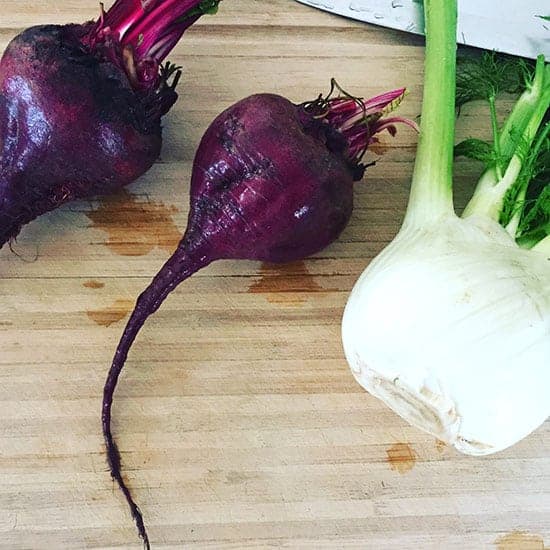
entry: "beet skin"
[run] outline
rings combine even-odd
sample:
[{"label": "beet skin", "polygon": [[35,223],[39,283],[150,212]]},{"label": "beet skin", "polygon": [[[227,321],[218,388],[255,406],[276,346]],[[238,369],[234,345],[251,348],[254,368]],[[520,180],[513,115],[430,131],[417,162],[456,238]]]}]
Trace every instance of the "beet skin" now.
[{"label": "beet skin", "polygon": [[71,26],[43,26],[27,29],[10,43],[0,64],[0,90],[3,106],[0,116],[0,160],[0,246],[17,234],[22,225],[70,200],[111,192],[133,181],[148,170],[159,154],[161,145],[160,117],[146,117],[147,97],[131,88],[125,73],[110,62],[95,58],[83,49],[79,38],[86,27]]},{"label": "beet skin", "polygon": [[276,95],[259,94],[241,101],[216,118],[206,133],[198,149],[191,182],[191,209],[185,242],[191,241],[194,249],[200,243],[213,259],[245,259],[272,262],[285,262],[303,258],[323,249],[341,233],[350,218],[353,205],[353,173],[343,155],[333,153],[326,144],[343,151],[346,144],[342,136],[329,125],[315,120],[285,98]]}]

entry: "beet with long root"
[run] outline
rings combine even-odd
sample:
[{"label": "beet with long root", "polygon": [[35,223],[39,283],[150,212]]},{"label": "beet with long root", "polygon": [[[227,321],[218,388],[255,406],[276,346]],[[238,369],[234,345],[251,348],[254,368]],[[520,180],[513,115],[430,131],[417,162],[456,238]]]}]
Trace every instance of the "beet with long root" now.
[{"label": "beet with long root", "polygon": [[190,210],[187,229],[175,252],[138,299],[118,346],[105,386],[102,414],[103,429],[111,473],[125,495],[140,534],[149,549],[149,542],[141,514],[122,478],[120,456],[111,432],[111,410],[114,390],[131,346],[147,318],[157,310],[170,292],[181,282],[213,261],[223,259],[242,259],[272,262],[286,262],[302,259],[321,250],[337,238],[350,219],[353,203],[353,182],[362,178],[365,166],[360,162],[369,144],[378,139],[374,136],[386,128],[393,134],[396,122],[414,123],[401,118],[381,118],[403,98],[404,90],[399,89],[365,101],[346,96],[323,98],[297,106],[281,96],[266,94],[253,95],[237,103],[218,116],[206,131],[196,154],[192,172]]},{"label": "beet with long root", "polygon": [[180,69],[163,61],[187,28],[203,14],[215,10],[219,0],[117,0],[110,10],[102,13],[98,21],[83,24],[35,26],[25,30],[10,42],[0,62],[0,247],[15,238],[23,225],[71,200],[112,192],[132,182],[149,169],[158,156],[161,148],[161,120],[177,99],[175,88],[180,75]]}]

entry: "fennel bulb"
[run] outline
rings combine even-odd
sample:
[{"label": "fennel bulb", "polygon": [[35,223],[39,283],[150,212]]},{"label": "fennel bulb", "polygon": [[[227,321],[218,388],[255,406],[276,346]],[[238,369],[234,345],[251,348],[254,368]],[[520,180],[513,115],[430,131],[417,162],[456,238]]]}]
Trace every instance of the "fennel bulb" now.
[{"label": "fennel bulb", "polygon": [[[420,137],[410,197],[403,227],[390,245],[364,271],[350,295],[343,318],[342,332],[345,355],[358,382],[410,423],[430,433],[469,455],[486,455],[511,446],[541,425],[550,415],[550,213],[550,177],[541,184],[540,177],[550,176],[550,123],[543,122],[550,105],[550,70],[540,58],[506,124],[499,130],[494,109],[490,108],[495,136],[492,145],[469,139],[460,150],[473,151],[478,159],[485,150],[486,169],[462,217],[455,215],[452,202],[452,164],[454,135],[456,68],[456,0],[425,0],[427,34],[425,83]],[[488,88],[487,100],[494,106],[497,85]]]}]

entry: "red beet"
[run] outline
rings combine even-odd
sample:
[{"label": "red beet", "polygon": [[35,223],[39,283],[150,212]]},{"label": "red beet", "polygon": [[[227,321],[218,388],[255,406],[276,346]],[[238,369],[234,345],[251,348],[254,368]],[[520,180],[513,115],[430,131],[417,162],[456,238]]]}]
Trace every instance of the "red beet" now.
[{"label": "red beet", "polygon": [[111,192],[133,181],[148,170],[159,154],[161,146],[161,119],[177,99],[175,88],[181,72],[171,64],[160,65],[186,29],[204,13],[212,11],[220,0],[118,0],[98,21],[77,25],[52,25],[32,27],[22,32],[10,42],[0,62],[0,247],[17,236],[24,224],[70,200]]},{"label": "red beet", "polygon": [[120,456],[111,432],[111,408],[115,387],[130,348],[146,319],[159,308],[166,297],[179,283],[214,260],[239,259],[284,262],[302,259],[323,249],[339,235],[349,221],[353,203],[353,181],[361,179],[365,166],[360,163],[368,145],[376,140],[375,134],[385,129],[395,133],[394,122],[414,123],[399,118],[381,119],[384,111],[399,102],[405,91],[401,89],[364,102],[350,97],[322,99],[296,106],[281,96],[266,94],[253,95],[237,103],[218,116],[207,130],[197,151],[192,172],[190,210],[187,229],[175,252],[138,299],[118,346],[105,386],[102,415],[103,429],[111,473],[124,493],[146,548],[149,544],[142,516],[121,476]]}]

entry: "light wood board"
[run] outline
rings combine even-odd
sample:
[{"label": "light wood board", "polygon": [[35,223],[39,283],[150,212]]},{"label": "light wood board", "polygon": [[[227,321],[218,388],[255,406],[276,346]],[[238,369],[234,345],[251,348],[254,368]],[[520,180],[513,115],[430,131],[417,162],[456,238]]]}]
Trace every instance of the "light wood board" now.
[{"label": "light wood board", "polygon": [[[354,219],[336,244],[309,260],[278,269],[250,262],[217,262],[178,288],[145,327],[132,351],[116,397],[114,427],[122,453],[126,476],[144,513],[154,548],[462,549],[541,550],[550,544],[550,422],[512,449],[486,459],[465,458],[405,423],[356,385],[344,360],[340,339],[340,319],[347,296],[358,275],[398,230],[404,212],[417,136],[403,128],[393,142],[388,138],[371,158],[380,161],[356,187]],[[122,196],[72,204],[25,227],[14,248],[0,250],[0,549],[141,548],[125,504],[107,473],[99,417],[104,378],[127,315],[135,299],[174,247],[186,221],[190,164],[202,132],[217,113],[242,97],[260,91],[280,93],[299,103],[327,90],[332,75],[353,94],[368,96],[405,84],[410,90],[400,114],[414,118],[420,111],[423,45],[420,38],[331,16],[290,1],[224,0],[216,17],[205,18],[185,36],[170,59],[185,68],[178,104],[165,119],[165,144],[161,160]],[[21,29],[32,24],[75,22],[97,17],[94,1],[0,0],[0,50]],[[486,134],[485,110],[473,105],[459,119],[459,136]],[[456,201],[461,208],[479,168],[467,162],[458,162]]]}]

